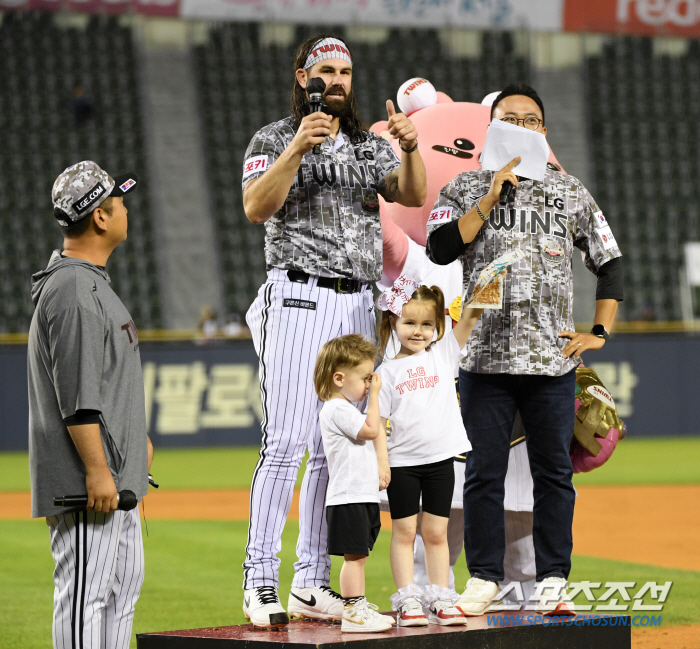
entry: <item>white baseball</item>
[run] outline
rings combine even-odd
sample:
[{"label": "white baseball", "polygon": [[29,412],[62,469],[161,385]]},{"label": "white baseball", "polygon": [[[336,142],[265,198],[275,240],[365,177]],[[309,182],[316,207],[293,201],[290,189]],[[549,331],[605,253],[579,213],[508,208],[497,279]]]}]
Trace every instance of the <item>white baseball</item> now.
[{"label": "white baseball", "polygon": [[397,93],[397,103],[401,112],[405,113],[407,116],[423,108],[437,104],[437,93],[435,88],[427,79],[421,78],[412,78],[402,84]]}]

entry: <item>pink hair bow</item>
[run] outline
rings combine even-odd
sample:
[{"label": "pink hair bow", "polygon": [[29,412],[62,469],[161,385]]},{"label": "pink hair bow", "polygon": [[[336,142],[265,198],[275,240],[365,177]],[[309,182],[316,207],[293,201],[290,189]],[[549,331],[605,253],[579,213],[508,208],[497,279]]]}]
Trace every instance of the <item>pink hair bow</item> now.
[{"label": "pink hair bow", "polygon": [[409,276],[402,274],[394,281],[393,285],[382,292],[378,298],[376,304],[379,309],[383,311],[390,311],[400,317],[402,314],[402,308],[411,298],[420,285],[419,283]]}]

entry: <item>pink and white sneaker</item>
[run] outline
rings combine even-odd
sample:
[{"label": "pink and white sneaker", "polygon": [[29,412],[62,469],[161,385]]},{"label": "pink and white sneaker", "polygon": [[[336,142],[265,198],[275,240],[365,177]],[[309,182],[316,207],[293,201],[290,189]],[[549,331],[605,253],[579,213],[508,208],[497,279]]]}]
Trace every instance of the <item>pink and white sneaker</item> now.
[{"label": "pink and white sneaker", "polygon": [[446,625],[467,625],[467,620],[463,613],[449,600],[439,599],[430,604],[429,624]]},{"label": "pink and white sneaker", "polygon": [[428,626],[429,622],[423,611],[422,605],[419,599],[415,597],[407,597],[397,610],[397,626],[408,627]]}]

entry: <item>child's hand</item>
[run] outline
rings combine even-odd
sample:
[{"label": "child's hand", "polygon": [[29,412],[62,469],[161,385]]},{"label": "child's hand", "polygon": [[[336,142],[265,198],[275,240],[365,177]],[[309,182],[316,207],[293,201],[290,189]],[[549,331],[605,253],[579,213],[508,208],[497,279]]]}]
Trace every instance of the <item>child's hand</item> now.
[{"label": "child's hand", "polygon": [[388,462],[380,461],[379,464],[379,487],[380,491],[387,488],[391,480],[391,473],[390,468]]},{"label": "child's hand", "polygon": [[462,312],[461,317],[467,319],[478,320],[484,312],[484,308],[478,308],[466,307]]},{"label": "child's hand", "polygon": [[378,393],[382,386],[381,377],[378,373],[374,372],[371,376],[370,393]]}]

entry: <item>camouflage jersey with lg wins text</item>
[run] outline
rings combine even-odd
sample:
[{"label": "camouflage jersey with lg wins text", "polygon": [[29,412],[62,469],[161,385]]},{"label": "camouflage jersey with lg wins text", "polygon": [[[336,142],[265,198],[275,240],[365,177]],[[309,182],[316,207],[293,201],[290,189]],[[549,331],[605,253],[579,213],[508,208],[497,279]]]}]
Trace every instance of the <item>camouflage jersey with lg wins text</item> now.
[{"label": "camouflage jersey with lg wins text", "polygon": [[[351,278],[364,281],[379,281],[382,270],[382,240],[378,196],[379,186],[386,176],[401,165],[389,142],[368,131],[364,142],[354,143],[340,131],[335,141],[329,138],[321,145],[319,154],[308,152],[304,155],[284,205],[265,224],[265,254],[267,267],[303,271],[315,276]],[[257,132],[247,148],[243,165],[243,187],[267,171],[292,141],[296,133],[290,117],[269,125]]]},{"label": "camouflage jersey with lg wins text", "polygon": [[[461,365],[466,371],[489,374],[497,373],[560,376],[575,368],[579,362],[560,353],[569,340],[557,337],[560,331],[574,331],[572,258],[574,246],[581,250],[584,263],[595,275],[606,262],[622,255],[606,219],[585,187],[575,177],[547,168],[543,182],[520,179],[513,202],[495,207],[473,241],[466,246],[461,257],[463,267],[464,301],[471,295],[480,272],[497,257],[519,248],[526,256],[509,268],[504,284],[503,309],[486,309],[475,326]],[[469,211],[479,199],[488,193],[494,172],[478,170],[460,174],[441,190],[427,223],[428,234]]]}]

